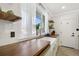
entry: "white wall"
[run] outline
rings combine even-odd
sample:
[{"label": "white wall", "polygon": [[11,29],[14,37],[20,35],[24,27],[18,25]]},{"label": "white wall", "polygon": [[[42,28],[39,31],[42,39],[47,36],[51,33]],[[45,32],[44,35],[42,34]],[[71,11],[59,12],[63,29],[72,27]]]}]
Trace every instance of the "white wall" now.
[{"label": "white wall", "polygon": [[[3,11],[12,10],[13,10],[14,14],[18,16],[21,16],[23,18],[21,20],[14,22],[7,21],[1,20],[0,21],[0,46],[1,46],[13,43],[25,40],[28,40],[23,38],[25,38],[32,37],[36,35],[36,34],[31,33],[34,32],[32,31],[36,29],[32,26],[34,26],[33,22],[36,16],[36,4],[34,3],[20,3],[22,4],[17,3],[13,4],[15,3],[9,3],[11,4],[7,3],[2,4],[4,3],[1,4],[0,2],[0,7],[1,7]],[[44,11],[44,10],[41,12],[45,12],[44,15],[46,16],[45,21],[46,22],[45,27],[45,31],[47,34],[48,30],[48,16],[47,12]],[[13,38],[10,37],[10,33],[11,31],[15,31],[15,37]]]},{"label": "white wall", "polygon": [[[68,11],[68,12],[65,12],[61,14],[56,15],[55,17],[53,17],[54,22],[55,21],[55,24],[54,26],[56,31],[58,35],[59,34],[59,39],[60,39],[60,41],[64,41],[64,40],[66,37],[63,37],[67,35],[63,35],[63,33],[65,33],[69,35],[69,33],[66,33],[66,31],[69,31],[68,29],[65,29],[66,25],[63,25],[63,23],[69,22],[71,24],[73,25],[71,27],[73,27],[73,30],[71,30],[71,36],[73,32],[75,33],[75,38],[74,39],[75,39],[75,48],[78,49],[78,43],[79,43],[79,39],[78,39],[79,32],[76,31],[76,28],[79,28],[79,10]],[[72,40],[70,41],[72,43],[73,42]],[[63,31],[64,29],[65,31]],[[72,36],[71,37],[72,38]],[[63,35],[63,36],[62,35]],[[62,43],[62,42],[61,43]]]},{"label": "white wall", "polygon": [[28,4],[21,4],[22,6],[21,5],[22,9],[21,8],[22,16],[23,17],[22,20],[22,34],[24,37],[28,36],[26,37],[32,36],[32,21],[34,20],[35,14],[36,13],[35,10],[35,4],[31,3],[26,3]]},{"label": "white wall", "polygon": [[49,33],[48,21],[48,13],[45,13],[45,17],[46,15],[45,20],[45,33]]},{"label": "white wall", "polygon": [[[20,21],[14,22],[7,21],[1,20],[0,21],[0,46],[11,43],[18,41],[18,40],[20,36],[21,30],[18,29],[21,29],[20,25],[21,27],[21,22]],[[18,16],[21,16],[21,13],[20,4],[0,4],[1,9],[6,12],[8,10],[13,10],[14,14]],[[11,30],[12,31],[15,31],[16,33],[16,37],[15,38],[11,38],[10,35]]]},{"label": "white wall", "polygon": [[[2,46],[8,44],[17,42],[25,40],[28,40],[26,39],[22,39],[25,38],[32,36],[32,21],[34,18],[35,9],[34,11],[35,8],[33,7],[36,5],[28,3],[26,4],[22,3],[24,4],[14,4],[10,3],[12,4],[6,3],[3,4],[0,4],[0,8],[1,7],[3,11],[12,10],[13,10],[14,14],[18,16],[21,16],[23,18],[20,20],[15,22],[11,22],[2,20],[0,20],[0,46]],[[15,37],[13,38],[10,37],[10,33],[11,31],[15,31]],[[33,10],[33,8],[34,8],[34,9]]]}]

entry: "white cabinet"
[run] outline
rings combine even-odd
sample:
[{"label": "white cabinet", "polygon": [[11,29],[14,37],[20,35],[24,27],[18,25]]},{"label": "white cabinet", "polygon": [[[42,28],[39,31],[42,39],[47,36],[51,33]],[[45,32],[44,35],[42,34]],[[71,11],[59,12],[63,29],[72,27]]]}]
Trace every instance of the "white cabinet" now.
[{"label": "white cabinet", "polygon": [[58,40],[55,38],[47,37],[41,38],[44,40],[50,41],[50,46],[47,46],[49,47],[45,49],[41,54],[41,56],[55,56],[57,51],[58,45]]}]

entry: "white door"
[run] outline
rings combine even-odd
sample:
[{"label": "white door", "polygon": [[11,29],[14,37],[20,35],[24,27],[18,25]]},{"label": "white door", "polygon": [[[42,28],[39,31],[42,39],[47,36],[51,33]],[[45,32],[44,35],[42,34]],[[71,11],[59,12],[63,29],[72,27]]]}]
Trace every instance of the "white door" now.
[{"label": "white door", "polygon": [[76,32],[76,26],[77,26],[73,20],[75,19],[72,18],[64,19],[64,17],[61,21],[60,27],[61,33],[61,37],[62,45],[65,46],[75,48],[76,44],[76,35],[77,37]]}]

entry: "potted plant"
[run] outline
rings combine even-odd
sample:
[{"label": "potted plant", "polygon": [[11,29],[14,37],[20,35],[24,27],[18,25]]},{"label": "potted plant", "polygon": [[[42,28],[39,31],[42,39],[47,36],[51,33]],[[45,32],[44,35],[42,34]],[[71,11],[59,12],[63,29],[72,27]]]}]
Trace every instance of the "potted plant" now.
[{"label": "potted plant", "polygon": [[36,35],[38,35],[38,31],[40,26],[40,24],[36,24]]}]

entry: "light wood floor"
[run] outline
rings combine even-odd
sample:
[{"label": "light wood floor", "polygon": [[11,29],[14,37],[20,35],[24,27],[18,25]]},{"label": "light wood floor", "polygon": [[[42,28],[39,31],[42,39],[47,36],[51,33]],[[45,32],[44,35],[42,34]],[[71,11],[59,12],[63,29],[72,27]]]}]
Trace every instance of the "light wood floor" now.
[{"label": "light wood floor", "polygon": [[79,50],[73,49],[74,48],[63,47],[59,47],[57,52],[57,56],[79,56]]}]

